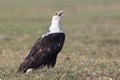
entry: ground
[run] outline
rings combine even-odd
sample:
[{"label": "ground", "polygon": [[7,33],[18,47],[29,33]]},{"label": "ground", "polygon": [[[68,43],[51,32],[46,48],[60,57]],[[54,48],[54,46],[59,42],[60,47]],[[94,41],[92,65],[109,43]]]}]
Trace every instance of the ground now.
[{"label": "ground", "polygon": [[[13,0],[7,1],[9,0],[1,0],[0,3],[0,80],[120,80],[120,1],[118,0],[68,0],[57,0],[53,1],[49,0]],[[25,57],[25,56],[30,50],[30,49],[39,36],[43,33],[47,31],[50,25],[51,21],[50,21],[52,16],[54,12],[59,10],[63,10],[64,11],[64,15],[62,19],[62,23],[63,29],[66,34],[66,39],[65,44],[62,50],[58,56],[56,66],[53,68],[49,70],[46,67],[42,69],[36,70],[30,73],[26,74],[16,74],[16,71],[19,65]]]}]

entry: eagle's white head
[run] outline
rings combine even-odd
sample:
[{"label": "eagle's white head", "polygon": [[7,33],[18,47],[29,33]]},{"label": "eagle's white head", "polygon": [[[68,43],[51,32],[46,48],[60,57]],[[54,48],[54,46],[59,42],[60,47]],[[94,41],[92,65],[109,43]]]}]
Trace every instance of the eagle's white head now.
[{"label": "eagle's white head", "polygon": [[62,31],[62,27],[60,23],[61,17],[62,17],[63,11],[58,11],[53,15],[51,25],[49,29],[49,33],[61,33]]}]

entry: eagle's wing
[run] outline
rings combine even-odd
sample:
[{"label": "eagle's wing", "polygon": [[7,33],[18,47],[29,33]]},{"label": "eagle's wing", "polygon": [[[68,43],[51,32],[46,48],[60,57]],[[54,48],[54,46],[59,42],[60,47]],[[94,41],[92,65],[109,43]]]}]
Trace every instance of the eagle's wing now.
[{"label": "eagle's wing", "polygon": [[29,54],[28,54],[23,62],[24,63],[21,63],[18,69],[18,71],[21,71],[26,72],[26,70],[30,68],[34,68],[39,67],[43,65],[48,65],[49,67],[50,63],[53,67],[55,64],[57,55],[61,50],[63,46],[65,38],[65,34],[63,33],[53,33],[46,36],[42,37],[41,37],[36,41]]},{"label": "eagle's wing", "polygon": [[31,50],[27,55],[25,59],[27,59],[33,56],[37,50],[38,51],[40,48],[39,44],[40,45],[42,43],[41,39],[42,40],[41,36],[35,43],[31,49]]}]

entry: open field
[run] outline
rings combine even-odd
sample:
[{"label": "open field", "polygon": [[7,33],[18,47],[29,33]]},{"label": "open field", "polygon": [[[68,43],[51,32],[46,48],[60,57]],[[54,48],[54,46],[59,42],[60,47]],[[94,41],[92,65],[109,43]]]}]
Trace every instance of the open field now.
[{"label": "open field", "polygon": [[[0,0],[0,80],[120,80],[120,0],[65,0],[28,0]],[[48,70],[45,68],[41,70],[33,71],[32,73],[26,74],[16,74],[16,72],[17,68],[24,58],[25,56],[32,46],[37,38],[43,33],[46,32],[50,25],[50,21],[52,16],[55,11],[61,10],[61,9],[65,11],[64,16],[62,20],[63,29],[66,34],[66,39],[64,47],[60,54],[58,55],[57,62],[56,66],[50,70]]]}]

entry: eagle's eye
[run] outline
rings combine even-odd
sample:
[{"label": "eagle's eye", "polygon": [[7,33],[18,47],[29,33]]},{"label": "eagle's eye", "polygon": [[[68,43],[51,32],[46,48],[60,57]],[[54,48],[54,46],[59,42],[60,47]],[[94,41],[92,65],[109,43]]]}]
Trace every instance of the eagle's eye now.
[{"label": "eagle's eye", "polygon": [[59,14],[57,13],[56,11],[55,15]]}]

